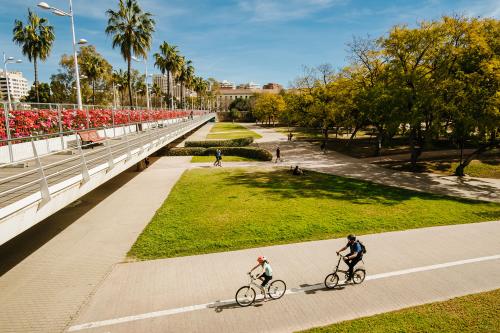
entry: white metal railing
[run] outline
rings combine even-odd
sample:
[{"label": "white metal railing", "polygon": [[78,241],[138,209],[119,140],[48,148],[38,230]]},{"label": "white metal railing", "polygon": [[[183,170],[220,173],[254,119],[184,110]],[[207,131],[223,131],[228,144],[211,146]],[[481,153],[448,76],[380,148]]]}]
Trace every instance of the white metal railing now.
[{"label": "white metal railing", "polygon": [[[211,119],[215,114],[206,112],[204,113],[176,123],[165,125],[157,123],[153,126],[147,126],[141,131],[131,132],[130,128],[126,129],[123,136],[111,138],[106,135],[102,146],[96,147],[94,143],[83,144],[76,130],[71,135],[75,136],[76,148],[68,148],[61,151],[40,157],[35,142],[35,138],[30,139],[34,157],[20,161],[29,165],[27,170],[0,179],[0,208],[12,203],[14,199],[37,192],[41,193],[41,205],[50,201],[52,193],[50,187],[80,174],[80,181],[85,184],[92,176],[91,170],[100,166],[109,171],[113,169],[116,163],[130,160],[134,157],[144,157],[149,155],[144,153],[150,151],[155,148],[160,149],[166,141],[171,142],[179,136]],[[49,162],[49,155],[66,153],[73,154],[58,161]],[[14,167],[18,162],[3,165],[0,172],[6,167]],[[92,147],[94,149],[84,149]]]}]

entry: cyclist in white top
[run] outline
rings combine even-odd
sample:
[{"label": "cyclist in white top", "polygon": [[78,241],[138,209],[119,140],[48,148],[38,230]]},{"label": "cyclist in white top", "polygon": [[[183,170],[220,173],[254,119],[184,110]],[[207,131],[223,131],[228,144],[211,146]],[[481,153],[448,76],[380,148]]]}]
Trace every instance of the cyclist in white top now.
[{"label": "cyclist in white top", "polygon": [[262,272],[256,277],[261,280],[262,280],[261,289],[265,299],[267,299],[267,296],[264,288],[271,279],[272,281],[272,270],[271,266],[267,260],[264,256],[260,256],[257,258],[258,264],[251,269],[249,273],[251,274],[252,272],[260,266],[262,268]]}]

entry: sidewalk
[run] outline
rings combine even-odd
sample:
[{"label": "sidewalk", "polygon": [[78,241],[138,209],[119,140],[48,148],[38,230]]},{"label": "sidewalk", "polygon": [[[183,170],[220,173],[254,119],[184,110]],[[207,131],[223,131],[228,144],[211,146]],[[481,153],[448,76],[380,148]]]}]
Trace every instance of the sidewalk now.
[{"label": "sidewalk", "polygon": [[184,147],[186,141],[202,141],[207,140],[207,136],[210,131],[215,124],[214,122],[208,122],[187,138],[178,145],[178,147]]},{"label": "sidewalk", "polygon": [[[361,237],[368,251],[363,260],[369,276],[362,285],[347,285],[334,290],[323,290],[323,281],[336,262],[335,251],[345,245],[345,239],[326,240],[228,252],[117,265],[73,324],[69,331],[96,332],[290,332],[335,322],[474,293],[500,288],[500,222],[482,223],[430,228],[370,235]],[[285,280],[291,293],[277,301],[259,302],[247,308],[238,307],[233,301],[236,290],[248,282],[245,273],[253,266],[258,255],[266,255],[272,264],[275,278]],[[421,269],[415,272],[401,271],[416,267]],[[477,244],[491,244],[485,247]],[[476,262],[462,261],[470,259]]]}]

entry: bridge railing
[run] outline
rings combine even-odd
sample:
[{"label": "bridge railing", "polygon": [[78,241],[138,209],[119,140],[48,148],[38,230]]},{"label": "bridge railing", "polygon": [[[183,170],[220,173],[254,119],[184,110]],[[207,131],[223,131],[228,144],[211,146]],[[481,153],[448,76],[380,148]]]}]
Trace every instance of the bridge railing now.
[{"label": "bridge railing", "polygon": [[[77,178],[77,182],[85,183],[89,181],[93,174],[105,169],[107,173],[112,170],[117,163],[141,159],[160,148],[180,135],[210,119],[214,115],[208,112],[200,112],[195,115],[174,123],[164,124],[157,122],[151,125],[142,123],[132,123],[124,127],[123,135],[112,137],[114,128],[98,127],[92,129],[103,133],[103,139],[102,145],[96,146],[92,143],[83,144],[77,130],[65,132],[65,136],[73,137],[75,145],[41,157],[36,142],[47,141],[43,139],[54,134],[32,136],[29,141],[34,157],[11,163],[0,166],[0,171],[10,167],[13,172],[3,173],[5,177],[0,177],[0,219],[13,212],[4,212],[1,207],[5,207],[33,193],[39,193],[41,204],[49,201],[54,193],[61,190],[65,187],[74,185],[74,181],[66,184],[68,180]],[[14,169],[21,164],[27,169]],[[136,130],[132,131],[133,126]]]},{"label": "bridge railing", "polygon": [[25,145],[21,145],[14,148],[13,145],[19,144],[44,135],[49,135],[52,139],[46,146],[51,149],[45,152],[40,150],[41,154],[64,149],[67,145],[68,140],[65,136],[75,130],[80,130],[100,128],[114,128],[113,135],[122,134],[124,127],[139,123],[152,124],[159,121],[164,124],[173,123],[185,118],[201,114],[206,111],[196,110],[170,110],[154,108],[114,108],[103,106],[86,105],[79,111],[74,105],[64,104],[14,103],[9,105],[5,103],[0,105],[1,110],[0,115],[0,163],[13,162],[18,161],[29,156],[31,149]]}]

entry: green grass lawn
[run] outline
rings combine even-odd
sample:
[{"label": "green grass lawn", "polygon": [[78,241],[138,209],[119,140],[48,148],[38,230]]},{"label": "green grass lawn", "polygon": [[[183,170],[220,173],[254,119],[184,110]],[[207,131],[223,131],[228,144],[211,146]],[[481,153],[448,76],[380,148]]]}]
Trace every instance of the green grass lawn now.
[{"label": "green grass lawn", "polygon": [[217,168],[187,170],[172,190],[169,196],[139,237],[128,254],[132,257],[147,259],[173,257],[234,250],[255,247],[340,237],[350,233],[364,234],[441,225],[457,224],[500,219],[500,204],[470,201],[382,186],[367,182],[308,171],[306,176],[296,178],[284,169],[246,168],[218,169]]},{"label": "green grass lawn", "polygon": [[207,135],[207,139],[234,139],[248,137],[253,137],[254,139],[261,138],[262,136],[238,124],[220,122],[222,123],[217,123],[212,127],[211,132]]},{"label": "green grass lawn", "polygon": [[447,332],[451,333],[460,332],[481,333],[500,332],[500,288],[493,291],[456,298],[443,302],[433,303],[355,320],[343,322],[329,326],[303,331],[309,333],[363,333],[367,332],[374,333],[394,333]]},{"label": "green grass lawn", "polygon": [[[245,157],[235,156],[227,156],[223,155],[222,163],[227,162],[249,162],[247,161],[253,162],[258,161],[260,160]],[[215,156],[193,156],[191,160],[192,163],[201,163],[212,162],[212,164],[215,160]]]}]

